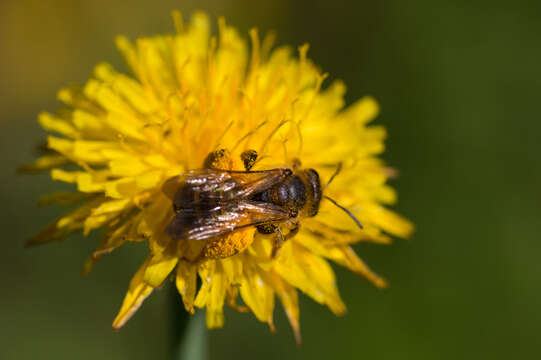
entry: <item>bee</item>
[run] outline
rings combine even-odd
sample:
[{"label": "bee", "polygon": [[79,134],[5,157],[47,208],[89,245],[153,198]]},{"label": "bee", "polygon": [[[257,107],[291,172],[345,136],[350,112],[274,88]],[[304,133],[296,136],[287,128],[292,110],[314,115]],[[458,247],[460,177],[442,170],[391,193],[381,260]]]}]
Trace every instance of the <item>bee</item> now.
[{"label": "bee", "polygon": [[[355,219],[356,223],[362,228],[357,219],[346,209],[339,205],[333,200],[323,195],[323,189],[319,175],[315,169],[300,169],[300,162],[296,161],[292,167],[275,168],[264,170],[251,170],[257,159],[258,155],[255,150],[248,150],[242,153],[241,157],[245,170],[233,170],[217,168],[217,164],[230,154],[224,149],[209,153],[202,169],[192,170],[167,180],[162,187],[163,191],[172,201],[174,214],[166,229],[166,234],[175,239],[206,241],[212,242],[223,239],[250,228],[261,234],[273,236],[271,258],[275,258],[283,243],[299,232],[301,219],[317,216],[322,198],[327,198]],[[235,244],[232,252],[221,252],[216,258],[231,256],[241,251],[251,243],[256,232],[247,232],[252,238],[240,244]],[[340,166],[327,184],[328,185],[339,171]],[[288,230],[284,236],[283,230]]]}]

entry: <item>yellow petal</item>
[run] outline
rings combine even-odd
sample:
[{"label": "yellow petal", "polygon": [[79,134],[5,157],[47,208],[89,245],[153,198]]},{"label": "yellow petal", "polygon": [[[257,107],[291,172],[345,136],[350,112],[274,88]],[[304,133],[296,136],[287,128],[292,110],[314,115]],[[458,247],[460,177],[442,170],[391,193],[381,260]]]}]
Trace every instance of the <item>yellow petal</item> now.
[{"label": "yellow petal", "polygon": [[361,260],[350,246],[344,246],[336,248],[336,255],[332,257],[333,260],[342,265],[348,268],[352,271],[364,277],[371,282],[376,286],[380,288],[386,287],[387,285],[386,280],[382,278],[376,274]]},{"label": "yellow petal", "polygon": [[102,189],[104,189],[107,196],[115,199],[119,199],[127,197],[132,197],[137,195],[140,191],[140,190],[135,179],[129,177],[111,181],[102,184]]},{"label": "yellow petal", "polygon": [[326,257],[360,275],[364,277],[378,287],[382,288],[386,286],[385,280],[370,270],[370,268],[358,257],[350,246],[344,245],[340,245],[326,244],[322,242],[317,238],[305,233],[299,233],[294,240],[303,245],[305,249],[308,249],[315,254]]},{"label": "yellow petal", "polygon": [[194,303],[195,306],[201,308],[205,307],[209,299],[210,295],[212,276],[214,272],[216,261],[214,260],[209,260],[198,266],[198,273],[201,280],[201,286],[196,296]]},{"label": "yellow petal", "polygon": [[111,149],[118,149],[119,145],[115,143],[103,141],[82,141],[78,140],[74,142],[73,151],[73,156],[83,161],[92,163],[103,164],[108,160],[103,154],[104,150]]},{"label": "yellow petal", "polygon": [[55,221],[54,221],[37,234],[31,237],[27,242],[25,246],[31,246],[43,244],[55,240],[61,240],[71,233],[82,229],[85,220],[89,215],[92,209],[98,206],[106,199],[100,196],[95,196],[82,205]]},{"label": "yellow petal", "polygon": [[341,219],[343,215],[338,209],[331,213],[322,213],[321,220],[309,219],[303,222],[301,231],[308,233],[313,237],[318,238],[318,242],[324,244],[332,244],[336,245],[345,244],[349,244],[364,241],[373,242],[383,244],[390,244],[391,238],[381,233],[380,229],[366,223],[361,231],[351,218]]},{"label": "yellow petal", "polygon": [[121,199],[123,200],[119,200],[107,201],[101,204],[97,207],[92,210],[92,215],[99,215],[114,212],[118,212],[124,209],[131,203],[131,199]]},{"label": "yellow petal", "polygon": [[136,239],[134,232],[134,223],[136,223],[140,215],[133,210],[123,215],[124,219],[119,219],[118,223],[114,224],[114,220],[110,222],[106,229],[102,232],[100,242],[98,246],[91,256],[87,260],[83,268],[82,274],[85,275],[91,271],[94,265],[102,255],[109,253],[124,244],[127,240],[135,241]]},{"label": "yellow petal", "polygon": [[83,91],[86,96],[94,101],[110,114],[117,114],[125,116],[129,119],[134,120],[134,110],[123,98],[112,90],[110,86],[96,79],[91,79],[87,81]]},{"label": "yellow petal", "polygon": [[126,323],[142,304],[145,299],[153,292],[153,288],[144,281],[144,274],[150,261],[150,257],[148,257],[144,264],[139,269],[131,280],[128,291],[124,299],[120,310],[113,322],[113,329],[119,329]]},{"label": "yellow petal", "polygon": [[155,170],[153,171],[148,171],[145,173],[140,175],[135,178],[136,182],[138,188],[143,189],[150,189],[155,188],[162,183],[164,176],[162,170]]},{"label": "yellow petal", "polygon": [[241,280],[243,275],[243,261],[242,257],[236,256],[231,257],[227,258],[221,260],[222,266],[226,275],[228,282],[234,286],[238,286],[241,284]]},{"label": "yellow petal", "polygon": [[296,341],[297,345],[301,343],[301,338],[299,318],[299,312],[298,295],[296,289],[292,286],[287,283],[278,275],[273,272],[269,273],[269,278],[275,291],[280,299],[285,311],[295,336]]},{"label": "yellow petal", "polygon": [[175,267],[178,261],[178,257],[173,254],[156,254],[152,256],[152,257],[144,273],[144,281],[151,286],[155,288],[161,285]]},{"label": "yellow petal", "polygon": [[144,162],[155,168],[165,168],[177,165],[173,163],[172,163],[162,154],[151,154],[143,157]]},{"label": "yellow petal", "polygon": [[68,155],[72,153],[74,144],[74,142],[70,140],[65,139],[52,136],[48,136],[47,140],[48,146],[51,149],[59,152],[59,153]]},{"label": "yellow petal", "polygon": [[397,214],[379,205],[373,204],[364,206],[363,210],[366,214],[365,217],[371,222],[379,226],[384,230],[391,234],[404,238],[410,237],[414,230],[414,226],[411,222]]},{"label": "yellow petal", "polygon": [[97,65],[94,71],[97,78],[107,83],[119,94],[136,110],[142,113],[149,113],[155,110],[155,105],[149,102],[150,99],[141,84],[129,77],[115,71],[112,66],[106,63],[102,63]]},{"label": "yellow petal", "polygon": [[136,118],[133,114],[121,113],[117,113],[111,112],[104,119],[106,124],[114,130],[116,134],[126,137],[131,138],[142,141],[145,141],[145,137],[143,131],[145,124]]},{"label": "yellow petal", "polygon": [[75,109],[72,114],[72,121],[74,125],[80,132],[85,134],[87,138],[101,139],[108,138],[115,139],[114,135],[107,126],[106,127],[101,117],[97,116],[86,111],[79,109]]},{"label": "yellow petal", "polygon": [[206,324],[209,329],[222,327],[224,322],[223,307],[225,299],[227,284],[227,280],[220,261],[217,261],[214,273],[211,279],[209,297],[207,301],[206,314]]},{"label": "yellow petal", "polygon": [[292,255],[285,258],[281,256],[275,264],[274,269],[278,274],[290,284],[298,288],[318,302],[326,305],[336,314],[343,314],[346,309],[338,293],[336,286],[334,273],[332,269],[324,259],[305,250],[302,246],[298,245],[293,241],[285,243],[283,248],[290,247]]},{"label": "yellow petal", "polygon": [[100,227],[106,223],[114,217],[114,215],[110,214],[105,215],[91,216],[90,216],[85,219],[84,223],[83,232],[84,236],[87,236],[90,232],[92,230]]},{"label": "yellow petal", "polygon": [[77,179],[77,175],[81,173],[79,172],[71,172],[59,169],[52,169],[51,172],[51,177],[52,179],[69,183],[75,183]]},{"label": "yellow petal", "polygon": [[397,198],[396,191],[392,188],[390,186],[384,185],[374,190],[374,197],[381,202],[385,204],[392,204],[396,203]]},{"label": "yellow petal", "polygon": [[39,158],[33,163],[20,166],[17,170],[21,172],[37,172],[46,170],[67,164],[69,161],[65,156],[59,155],[47,155]]},{"label": "yellow petal", "polygon": [[355,102],[351,105],[344,111],[340,115],[339,120],[343,119],[347,121],[354,121],[359,123],[364,124],[370,121],[376,117],[379,112],[379,106],[375,99],[371,97],[363,97]]},{"label": "yellow petal", "polygon": [[201,287],[195,299],[194,305],[200,308],[206,307],[207,311],[206,316],[206,323],[208,328],[214,328],[223,326],[224,317],[223,316],[223,306],[225,299],[227,284],[224,271],[219,261],[209,260],[199,266],[199,273],[202,283]]},{"label": "yellow petal", "polygon": [[185,261],[180,261],[177,266],[176,283],[177,288],[182,297],[184,305],[186,310],[192,314],[194,313],[194,299],[196,291],[196,266]]},{"label": "yellow petal", "polygon": [[115,160],[109,161],[109,166],[113,175],[125,177],[136,176],[148,170],[148,166],[139,159],[133,157],[131,158],[126,158]]},{"label": "yellow petal", "polygon": [[48,113],[41,113],[38,118],[40,124],[45,130],[56,132],[60,134],[68,137],[73,138],[78,137],[79,133],[72,125]]},{"label": "yellow petal", "polygon": [[101,196],[97,196],[97,197],[65,215],[57,221],[57,227],[60,228],[77,224],[78,228],[82,227],[84,221],[90,214],[92,209],[98,206],[105,201],[105,198]]},{"label": "yellow petal", "polygon": [[85,220],[83,233],[86,235],[93,229],[101,227],[104,224],[115,218],[119,217],[121,212],[125,211],[129,211],[129,207],[131,204],[131,199],[123,199],[121,200],[117,200],[107,201],[102,203],[98,206],[92,209],[91,214]]},{"label": "yellow petal", "polygon": [[79,191],[88,193],[95,192],[99,192],[104,190],[106,183],[105,185],[103,174],[95,173],[92,174],[81,172],[77,174],[77,188]]},{"label": "yellow petal", "polygon": [[[98,115],[103,113],[103,109],[99,108],[96,104],[92,103],[86,96],[84,96],[83,90],[79,85],[74,85],[69,87],[61,89],[57,94],[57,98],[61,101],[75,109],[79,109],[89,113],[90,114]],[[75,110],[76,113],[79,110]]]},{"label": "yellow petal", "polygon": [[140,55],[140,64],[147,76],[146,80],[151,86],[155,96],[161,99],[166,99],[169,95],[174,93],[177,89],[177,80],[172,65],[171,61],[173,57],[171,53],[170,41],[164,37],[156,37],[151,39],[147,38],[140,38],[137,42],[137,48]]},{"label": "yellow petal", "polygon": [[118,36],[115,40],[116,45],[119,50],[122,54],[126,62],[136,76],[140,78],[141,74],[140,75],[139,61],[137,52],[135,48],[127,38],[123,36]]},{"label": "yellow petal", "polygon": [[91,195],[82,193],[74,192],[56,192],[51,194],[45,195],[39,198],[38,203],[40,206],[44,206],[54,204],[66,206],[72,205],[84,200],[88,199]]},{"label": "yellow petal", "polygon": [[83,226],[81,222],[75,223],[67,224],[63,226],[59,226],[59,220],[54,221],[44,228],[38,233],[29,238],[25,244],[25,247],[40,245],[53,241],[58,240],[62,240],[70,234],[81,229]]},{"label": "yellow petal", "polygon": [[244,301],[258,319],[263,322],[267,322],[273,330],[274,292],[271,286],[265,281],[263,273],[253,264],[245,263],[243,269],[243,276],[240,289],[240,293]]}]

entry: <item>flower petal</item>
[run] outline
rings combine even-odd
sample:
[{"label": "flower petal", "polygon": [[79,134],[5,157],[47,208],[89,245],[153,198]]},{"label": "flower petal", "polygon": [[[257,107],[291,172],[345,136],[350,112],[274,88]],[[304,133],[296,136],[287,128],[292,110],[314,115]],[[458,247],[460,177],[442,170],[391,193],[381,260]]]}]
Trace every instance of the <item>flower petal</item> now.
[{"label": "flower petal", "polygon": [[65,121],[48,113],[42,113],[38,116],[38,120],[40,124],[44,129],[66,136],[70,138],[75,138],[80,134],[72,125]]},{"label": "flower petal", "polygon": [[206,316],[206,323],[208,328],[222,327],[224,322],[223,311],[223,306],[225,299],[227,283],[225,274],[221,265],[220,261],[210,260],[199,266],[199,275],[202,281],[202,285],[195,299],[194,305],[200,308],[206,307],[207,311]]},{"label": "flower petal", "polygon": [[206,324],[209,329],[222,327],[224,323],[223,307],[226,295],[227,281],[225,274],[222,267],[221,262],[217,261],[216,264],[214,275],[212,276],[210,294],[206,308]]},{"label": "flower petal", "polygon": [[144,281],[144,275],[151,258],[149,256],[144,263],[135,274],[130,283],[128,291],[124,299],[120,310],[113,322],[113,329],[117,330],[125,324],[142,304],[145,299],[152,293],[153,287]]},{"label": "flower petal", "polygon": [[345,313],[346,309],[340,297],[336,286],[334,272],[328,263],[320,257],[311,253],[301,246],[292,241],[285,243],[283,248],[290,247],[292,255],[286,257],[280,256],[274,267],[275,271],[290,284],[298,288],[318,302],[322,304],[326,304],[332,312],[338,315]]},{"label": "flower petal", "polygon": [[412,223],[401,216],[377,204],[372,204],[364,206],[365,216],[373,223],[379,226],[384,230],[391,234],[404,238],[410,237],[414,230],[414,226]]},{"label": "flower petal", "polygon": [[175,267],[178,261],[178,257],[170,253],[164,254],[154,254],[151,259],[146,268],[144,274],[144,281],[151,286],[155,288],[161,285]]},{"label": "flower petal", "polygon": [[350,246],[344,245],[333,245],[328,243],[326,244],[322,242],[317,238],[305,233],[299,233],[294,240],[303,245],[304,248],[309,250],[315,254],[326,257],[360,275],[364,277],[378,287],[382,288],[386,286],[385,280],[370,270],[370,268],[358,257]]},{"label": "flower petal", "polygon": [[180,294],[181,294],[186,311],[190,312],[192,315],[194,312],[194,301],[196,290],[196,266],[185,261],[180,261],[177,267],[176,282],[176,286]]},{"label": "flower petal", "polygon": [[296,289],[283,280],[280,276],[273,272],[270,272],[268,277],[282,304],[294,333],[297,345],[301,343],[301,338],[299,318],[299,312],[298,295]]},{"label": "flower petal", "polygon": [[263,322],[267,322],[272,329],[274,329],[273,320],[274,298],[274,290],[265,279],[265,275],[256,265],[245,262],[243,269],[243,276],[241,282],[240,293],[244,301],[258,319]]}]

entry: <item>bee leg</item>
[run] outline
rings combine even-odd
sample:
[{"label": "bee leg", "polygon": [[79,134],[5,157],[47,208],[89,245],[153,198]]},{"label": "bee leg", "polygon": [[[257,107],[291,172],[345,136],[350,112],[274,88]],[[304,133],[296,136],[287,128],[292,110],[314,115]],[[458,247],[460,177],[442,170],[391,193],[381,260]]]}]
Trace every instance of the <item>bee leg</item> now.
[{"label": "bee leg", "polygon": [[258,154],[255,150],[250,149],[245,151],[241,154],[241,160],[243,161],[246,171],[250,171],[250,170],[253,166],[257,160]]},{"label": "bee leg", "polygon": [[271,259],[275,259],[277,256],[284,242],[284,237],[279,227],[275,226],[275,234],[272,251],[271,254]]},{"label": "bee leg", "polygon": [[298,223],[294,223],[293,226],[294,226],[285,237],[284,240],[285,241],[293,237],[299,232],[300,228],[300,224]]},{"label": "bee leg", "polygon": [[300,224],[296,223],[295,223],[293,228],[292,228],[284,237],[279,227],[275,227],[275,233],[276,235],[274,239],[273,247],[271,255],[271,259],[275,259],[279,253],[279,251],[285,242],[286,241],[293,237],[298,233],[300,228]]},{"label": "bee leg", "polygon": [[279,227],[273,224],[267,224],[257,225],[257,229],[259,233],[268,235],[273,234],[275,235],[273,239],[273,247],[271,253],[271,259],[275,259],[279,252],[279,251],[283,244],[285,240],[283,235]]}]

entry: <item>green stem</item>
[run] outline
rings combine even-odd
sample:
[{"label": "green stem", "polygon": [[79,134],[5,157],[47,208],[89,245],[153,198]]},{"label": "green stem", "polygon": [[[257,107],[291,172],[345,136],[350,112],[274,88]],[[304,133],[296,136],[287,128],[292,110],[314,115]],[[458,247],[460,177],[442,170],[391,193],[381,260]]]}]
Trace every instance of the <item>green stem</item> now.
[{"label": "green stem", "polygon": [[207,334],[204,314],[201,310],[192,316],[185,310],[180,295],[174,285],[170,287],[171,328],[171,334],[170,349],[171,359],[176,360],[205,360],[208,358],[207,349]]}]

